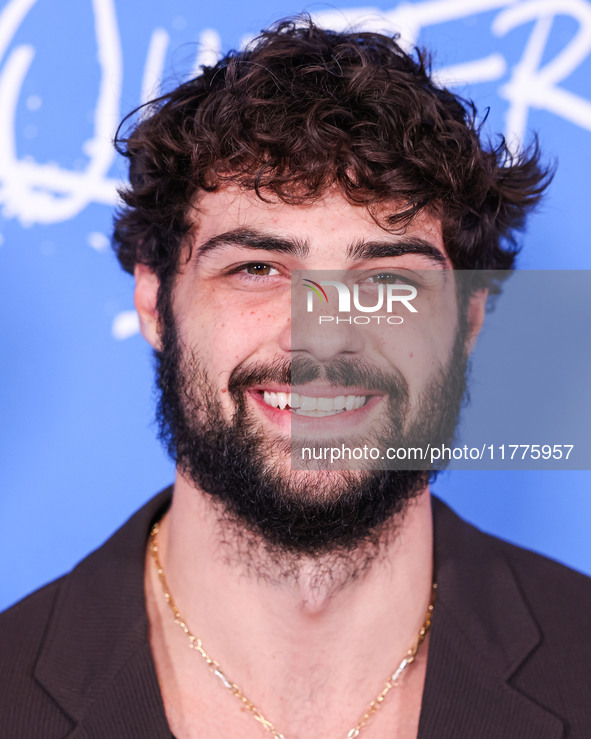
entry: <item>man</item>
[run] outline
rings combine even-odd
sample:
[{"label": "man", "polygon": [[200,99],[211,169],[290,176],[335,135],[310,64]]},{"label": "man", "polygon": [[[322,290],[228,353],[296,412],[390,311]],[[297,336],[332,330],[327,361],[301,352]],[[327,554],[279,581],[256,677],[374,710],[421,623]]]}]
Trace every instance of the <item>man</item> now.
[{"label": "man", "polygon": [[[536,153],[512,158],[503,144],[491,152],[479,140],[472,109],[431,82],[422,57],[411,58],[391,39],[368,33],[340,34],[286,21],[163,98],[119,145],[130,161],[130,184],[115,223],[115,244],[122,266],[136,276],[135,300],[143,335],[156,350],[161,433],[177,463],[177,480],[74,571],[11,609],[2,618],[2,728],[8,737],[278,737],[582,737],[591,734],[589,613],[591,588],[586,577],[478,532],[429,495],[429,470],[303,464],[305,444],[427,444],[432,439],[451,439],[464,389],[464,367],[483,321],[487,289],[483,279],[464,286],[457,270],[508,270],[516,256],[510,239],[547,184]],[[337,276],[366,307],[386,292],[399,299],[400,333],[337,319],[333,300],[327,328],[296,300],[326,270]],[[404,320],[416,297],[420,323]]]}]

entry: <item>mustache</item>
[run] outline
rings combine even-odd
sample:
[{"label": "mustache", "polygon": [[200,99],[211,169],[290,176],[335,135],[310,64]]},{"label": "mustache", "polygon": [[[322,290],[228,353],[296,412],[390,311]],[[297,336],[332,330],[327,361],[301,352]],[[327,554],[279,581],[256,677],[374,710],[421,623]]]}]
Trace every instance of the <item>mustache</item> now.
[{"label": "mustache", "polygon": [[328,362],[319,362],[310,357],[297,356],[290,359],[281,358],[268,362],[258,362],[251,364],[239,364],[231,373],[228,384],[229,392],[235,400],[240,399],[246,390],[253,386],[276,383],[282,385],[302,385],[317,381],[323,381],[339,387],[360,387],[386,394],[399,401],[408,402],[409,394],[408,386],[404,378],[394,371],[387,371],[374,365],[363,358],[348,359],[340,357]]}]

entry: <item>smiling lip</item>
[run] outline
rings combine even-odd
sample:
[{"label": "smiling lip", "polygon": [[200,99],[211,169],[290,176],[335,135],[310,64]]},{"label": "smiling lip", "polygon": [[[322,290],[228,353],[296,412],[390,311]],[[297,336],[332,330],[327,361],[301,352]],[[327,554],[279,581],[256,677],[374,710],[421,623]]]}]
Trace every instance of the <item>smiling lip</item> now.
[{"label": "smiling lip", "polygon": [[356,423],[364,418],[368,410],[378,402],[383,395],[367,388],[314,384],[288,386],[272,385],[252,389],[250,393],[269,418],[280,425],[290,427],[293,422],[298,426],[317,426],[320,422],[323,429],[336,431],[335,421],[342,429],[342,424],[345,420]]}]

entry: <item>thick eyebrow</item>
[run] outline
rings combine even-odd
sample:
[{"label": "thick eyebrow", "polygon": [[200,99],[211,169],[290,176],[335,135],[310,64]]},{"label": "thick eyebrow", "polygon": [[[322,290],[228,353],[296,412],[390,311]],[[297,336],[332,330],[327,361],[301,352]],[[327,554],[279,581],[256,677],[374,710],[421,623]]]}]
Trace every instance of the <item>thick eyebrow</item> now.
[{"label": "thick eyebrow", "polygon": [[198,247],[194,253],[194,260],[198,261],[204,254],[230,246],[241,246],[246,248],[277,252],[294,255],[299,258],[304,258],[308,256],[310,248],[308,243],[304,240],[296,238],[281,237],[250,229],[238,228],[227,232],[213,236]]},{"label": "thick eyebrow", "polygon": [[[195,249],[193,258],[196,263],[204,254],[230,246],[238,246],[265,251],[272,251],[292,255],[301,259],[305,258],[309,255],[310,249],[309,243],[303,238],[278,236],[253,229],[243,228],[238,228],[213,236]],[[356,261],[403,256],[409,254],[417,254],[425,256],[439,265],[448,266],[448,262],[442,252],[429,242],[419,237],[410,237],[394,241],[386,240],[368,240],[360,239],[350,244],[347,250],[347,258],[351,261]]]},{"label": "thick eyebrow", "polygon": [[346,256],[352,261],[359,261],[369,259],[374,259],[403,256],[409,254],[417,254],[425,256],[440,265],[450,266],[444,254],[430,242],[418,237],[411,237],[393,241],[368,241],[361,239],[350,245]]}]

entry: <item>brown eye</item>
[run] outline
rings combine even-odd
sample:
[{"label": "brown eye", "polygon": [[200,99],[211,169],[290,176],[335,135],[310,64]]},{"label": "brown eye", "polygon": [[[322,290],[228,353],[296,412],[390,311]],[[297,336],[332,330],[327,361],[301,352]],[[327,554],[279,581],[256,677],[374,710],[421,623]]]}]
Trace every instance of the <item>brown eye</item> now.
[{"label": "brown eye", "polygon": [[263,263],[252,263],[247,265],[246,265],[245,269],[248,274],[259,276],[269,276],[274,268],[267,264]]}]

